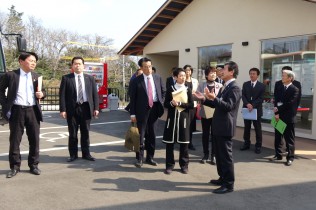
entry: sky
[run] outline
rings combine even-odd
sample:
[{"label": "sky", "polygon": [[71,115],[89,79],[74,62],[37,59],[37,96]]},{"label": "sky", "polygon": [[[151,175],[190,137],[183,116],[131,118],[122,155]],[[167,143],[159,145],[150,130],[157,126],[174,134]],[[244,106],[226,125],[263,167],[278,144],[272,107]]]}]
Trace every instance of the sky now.
[{"label": "sky", "polygon": [[24,12],[23,17],[26,18],[30,16],[34,16],[37,19],[41,20],[41,24],[46,28],[59,29],[65,29],[82,35],[89,34],[97,34],[104,37],[113,39],[113,47],[119,50],[126,44],[149,19],[163,4],[166,0],[54,0],[50,1],[36,0],[0,0],[0,11],[3,13],[8,13],[11,5],[14,5],[17,12]]}]

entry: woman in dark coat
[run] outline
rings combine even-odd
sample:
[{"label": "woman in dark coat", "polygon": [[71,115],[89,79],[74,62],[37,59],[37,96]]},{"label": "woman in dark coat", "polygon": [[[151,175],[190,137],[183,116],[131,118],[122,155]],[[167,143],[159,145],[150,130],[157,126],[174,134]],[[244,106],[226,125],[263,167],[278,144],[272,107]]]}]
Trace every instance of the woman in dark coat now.
[{"label": "woman in dark coat", "polygon": [[[175,164],[174,155],[174,143],[180,143],[180,153],[179,162],[181,169],[181,173],[188,174],[188,165],[189,161],[188,146],[190,138],[190,125],[189,110],[194,108],[192,107],[194,106],[191,89],[185,86],[185,72],[182,68],[178,68],[176,74],[176,84],[168,88],[166,94],[164,105],[168,109],[168,113],[162,141],[166,144],[166,165],[165,174],[171,174]],[[173,96],[176,92],[178,96]],[[179,99],[179,95],[182,95],[181,99]]]}]

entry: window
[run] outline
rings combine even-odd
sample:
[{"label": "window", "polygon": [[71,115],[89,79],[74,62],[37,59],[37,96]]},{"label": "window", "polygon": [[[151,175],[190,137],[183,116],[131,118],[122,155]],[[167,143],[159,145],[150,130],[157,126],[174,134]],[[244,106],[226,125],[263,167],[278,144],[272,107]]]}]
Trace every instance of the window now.
[{"label": "window", "polygon": [[[283,66],[291,66],[295,75],[295,79],[301,83],[302,87],[302,98],[298,110],[296,127],[311,130],[312,121],[313,93],[314,87],[315,63],[316,35],[308,35],[306,36],[300,36],[283,38],[266,40],[262,40],[261,63],[261,67],[263,74],[263,81],[266,85],[265,101],[269,102],[273,101],[274,87],[275,82],[281,79],[281,70]],[[268,104],[264,104],[264,112],[263,117],[267,122],[271,119],[271,114],[267,114],[268,110]]]},{"label": "window", "polygon": [[198,72],[197,79],[200,81],[205,80],[204,71],[204,69],[208,68],[209,66],[213,66],[215,67],[219,64],[223,64],[231,60],[232,52],[232,47],[231,43],[226,45],[210,46],[198,48]]}]

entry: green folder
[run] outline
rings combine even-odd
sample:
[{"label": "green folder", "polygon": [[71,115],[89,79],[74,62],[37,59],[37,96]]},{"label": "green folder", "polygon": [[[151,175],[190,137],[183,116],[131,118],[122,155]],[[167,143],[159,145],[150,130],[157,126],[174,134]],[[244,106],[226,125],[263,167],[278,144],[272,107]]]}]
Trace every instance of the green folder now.
[{"label": "green folder", "polygon": [[280,119],[277,121],[276,121],[275,117],[272,117],[271,121],[271,125],[282,134],[283,134],[285,129],[286,129],[286,125],[287,126],[285,122]]}]

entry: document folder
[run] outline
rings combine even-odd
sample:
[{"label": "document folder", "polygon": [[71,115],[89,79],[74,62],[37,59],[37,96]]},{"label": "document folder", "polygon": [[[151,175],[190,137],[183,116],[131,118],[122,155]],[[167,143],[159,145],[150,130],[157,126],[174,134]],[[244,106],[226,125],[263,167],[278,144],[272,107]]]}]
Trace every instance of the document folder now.
[{"label": "document folder", "polygon": [[257,109],[252,109],[252,110],[250,113],[249,110],[246,108],[242,108],[242,113],[243,119],[248,120],[257,120]]},{"label": "document folder", "polygon": [[285,122],[280,119],[277,121],[276,121],[275,117],[272,117],[271,121],[271,125],[282,134],[283,134],[285,129],[286,129],[286,125],[287,126]]}]

